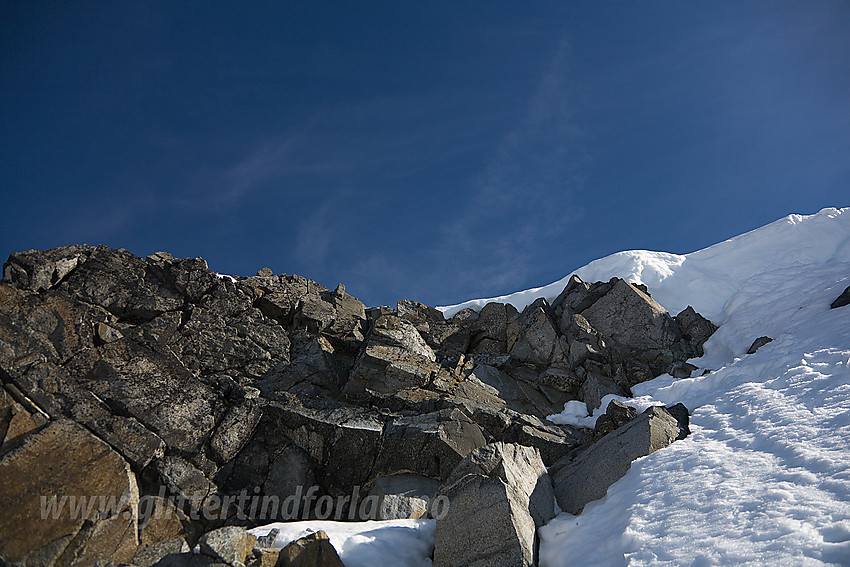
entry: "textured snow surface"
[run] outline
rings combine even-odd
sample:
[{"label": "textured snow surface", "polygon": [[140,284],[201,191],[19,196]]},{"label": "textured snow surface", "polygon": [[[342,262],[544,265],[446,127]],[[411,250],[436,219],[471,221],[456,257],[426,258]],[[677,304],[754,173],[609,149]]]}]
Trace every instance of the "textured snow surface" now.
[{"label": "textured snow surface", "polygon": [[[691,362],[714,371],[698,378],[676,380],[666,375],[633,388],[636,398],[625,402],[637,407],[682,402],[691,409],[691,436],[634,463],[626,476],[610,488],[605,498],[589,505],[579,517],[562,514],[541,530],[541,567],[588,565],[728,565],[732,564],[813,565],[828,563],[850,566],[850,307],[830,310],[828,305],[850,282],[850,263],[835,263],[818,266],[792,267],[751,278],[726,302],[727,321],[706,345],[707,356]],[[765,334],[776,339],[751,355],[741,355],[756,337]]]},{"label": "textured snow surface", "polygon": [[454,306],[438,307],[447,318],[463,308],[470,307],[477,310],[492,301],[511,303],[520,311],[541,296],[553,301],[562,290],[573,273],[585,281],[605,281],[616,276],[634,283],[645,283],[653,297],[674,315],[689,305],[718,325],[725,320],[724,305],[735,293],[741,283],[754,276],[795,266],[850,261],[850,209],[826,208],[813,216],[791,215],[760,228],[704,249],[685,255],[640,250],[624,251],[596,260],[552,284],[495,298],[472,300]]}]

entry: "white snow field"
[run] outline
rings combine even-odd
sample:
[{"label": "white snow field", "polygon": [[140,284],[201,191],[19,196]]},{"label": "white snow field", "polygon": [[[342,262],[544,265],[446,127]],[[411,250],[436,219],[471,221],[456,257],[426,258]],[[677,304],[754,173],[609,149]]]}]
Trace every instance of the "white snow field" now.
[{"label": "white snow field", "polygon": [[[706,356],[690,361],[701,368],[692,378],[675,380],[667,374],[633,388],[634,398],[626,401],[637,408],[682,402],[691,410],[691,436],[634,463],[626,476],[610,487],[605,498],[588,505],[579,517],[563,513],[541,529],[541,567],[592,565],[850,565],[850,306],[830,310],[829,305],[850,283],[850,209],[825,209],[811,216],[791,215],[759,229],[685,256],[647,251],[622,252],[597,260],[574,272],[586,281],[609,280],[613,275],[648,285],[653,297],[674,315],[689,304],[721,327],[705,345]],[[285,524],[277,542],[279,546],[305,534],[305,527],[325,529],[347,565],[430,565],[434,523],[406,521],[335,526],[320,522]],[[447,317],[465,307],[479,308],[490,301],[510,302],[520,310],[538,297],[554,299],[567,283],[567,277],[551,285],[506,296],[441,308]],[[571,403],[551,421],[592,426],[596,416],[586,417],[584,405]],[[745,354],[755,338],[766,335],[775,339],[752,355]],[[267,527],[254,530],[255,535],[267,532]]]},{"label": "white snow field", "polygon": [[407,567],[431,566],[430,557],[434,546],[435,520],[393,520],[386,521],[348,522],[324,521],[311,521],[276,523],[253,529],[249,532],[258,537],[266,535],[273,529],[281,530],[275,540],[275,547],[280,548],[284,547],[290,542],[320,530],[325,531],[346,567],[376,567],[380,566]]}]

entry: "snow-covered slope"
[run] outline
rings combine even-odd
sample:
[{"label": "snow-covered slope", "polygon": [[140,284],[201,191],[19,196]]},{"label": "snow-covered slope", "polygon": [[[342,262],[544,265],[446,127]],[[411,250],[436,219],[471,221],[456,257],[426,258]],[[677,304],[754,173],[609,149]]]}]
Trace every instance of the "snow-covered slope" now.
[{"label": "snow-covered slope", "polygon": [[[605,498],[589,505],[579,517],[563,514],[542,529],[541,566],[546,567],[585,565],[791,565],[850,564],[850,306],[832,310],[828,306],[850,283],[850,209],[825,209],[812,216],[792,215],[746,234],[684,256],[650,251],[625,251],[596,261],[574,272],[588,282],[617,276],[647,284],[655,299],[675,314],[689,304],[721,326],[705,346],[707,355],[693,362],[711,373],[696,378],[676,380],[666,375],[633,388],[636,398],[627,402],[642,409],[653,404],[684,403],[691,411],[691,437],[635,462],[626,476],[610,488]],[[513,303],[519,310],[538,297],[554,298],[566,283],[566,278],[549,286],[493,299]],[[752,355],[743,355],[754,339],[765,334],[775,340]],[[444,309],[447,316],[463,307],[476,307],[492,300],[478,300]],[[562,421],[575,420],[574,412],[565,410]]]},{"label": "snow-covered slope", "polygon": [[[691,436],[634,463],[628,473],[608,490],[606,497],[587,506],[580,516],[561,514],[541,530],[541,567],[588,565],[850,565],[850,306],[834,309],[828,306],[850,283],[850,209],[825,209],[811,216],[792,215],[764,227],[688,255],[641,251],[621,252],[596,261],[574,272],[588,282],[617,276],[648,285],[653,297],[674,314],[689,304],[721,326],[705,345],[706,356],[691,362],[712,372],[695,378],[676,380],[667,375],[632,388],[636,397],[627,401],[636,407],[683,402],[691,411]],[[353,534],[350,527],[323,526],[348,554],[351,564],[430,565],[427,553],[433,542],[433,522],[406,525],[416,545],[380,531],[394,526],[378,521],[364,528],[368,535]],[[490,301],[509,302],[521,309],[538,297],[554,298],[566,284],[566,278],[548,286],[501,297],[443,308],[447,316],[465,307],[480,307]],[[754,339],[765,334],[775,339],[752,355],[744,354]],[[298,536],[293,525],[279,544]],[[561,418],[576,419],[568,410]]]},{"label": "snow-covered slope", "polygon": [[596,260],[549,285],[494,298],[473,300],[456,305],[437,308],[447,317],[468,306],[476,310],[493,301],[510,303],[520,310],[541,296],[552,300],[560,293],[573,273],[586,281],[605,281],[615,276],[648,286],[654,298],[674,315],[689,305],[719,325],[725,321],[724,305],[744,282],[755,276],[796,266],[850,262],[850,208],[839,209],[829,208],[810,216],[791,215],[760,228],[701,250],[685,255],[640,250],[624,251]]},{"label": "snow-covered slope", "polygon": [[[850,306],[831,310],[828,305],[850,282],[850,263],[836,263],[788,267],[749,278],[725,303],[725,322],[706,345],[707,355],[694,363],[714,371],[698,378],[675,380],[666,375],[633,388],[636,398],[627,402],[640,408],[655,404],[684,403],[691,411],[691,437],[635,462],[626,476],[610,488],[605,498],[588,506],[580,517],[562,514],[542,530],[542,567],[585,565],[816,565],[827,563],[850,565]],[[776,339],[752,355],[735,356],[761,334]]]}]

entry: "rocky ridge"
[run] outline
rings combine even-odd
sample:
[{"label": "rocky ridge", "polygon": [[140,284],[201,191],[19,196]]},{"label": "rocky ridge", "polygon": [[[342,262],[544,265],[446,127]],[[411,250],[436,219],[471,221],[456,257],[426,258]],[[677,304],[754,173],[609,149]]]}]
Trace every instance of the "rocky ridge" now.
[{"label": "rocky ridge", "polygon": [[[390,307],[367,308],[340,285],[333,291],[301,276],[275,275],[267,267],[250,277],[218,277],[202,259],[176,259],[163,251],[143,259],[108,247],[73,246],[12,254],[4,265],[0,293],[0,487],[0,503],[8,512],[0,524],[0,558],[11,564],[88,565],[105,560],[145,565],[218,564],[283,565],[283,556],[248,540],[244,527],[290,519],[438,518],[434,565],[533,565],[536,560],[536,529],[554,516],[553,493],[562,509],[576,513],[625,473],[631,461],[687,435],[687,408],[651,408],[638,417],[632,408],[612,403],[594,431],[546,422],[570,400],[582,400],[592,412],[607,394],[631,395],[630,387],[664,373],[686,378],[696,369],[686,361],[702,354],[702,345],[717,327],[689,307],[674,317],[651,298],[648,288],[620,279],[591,283],[573,277],[552,304],[541,298],[520,312],[508,304],[489,303],[478,312],[466,309],[446,320],[440,311],[408,299]],[[43,496],[114,495],[113,502],[75,519],[43,520]],[[185,552],[201,540],[225,547],[229,556],[202,543],[200,557]],[[433,509],[437,501],[447,502],[444,515]]]}]

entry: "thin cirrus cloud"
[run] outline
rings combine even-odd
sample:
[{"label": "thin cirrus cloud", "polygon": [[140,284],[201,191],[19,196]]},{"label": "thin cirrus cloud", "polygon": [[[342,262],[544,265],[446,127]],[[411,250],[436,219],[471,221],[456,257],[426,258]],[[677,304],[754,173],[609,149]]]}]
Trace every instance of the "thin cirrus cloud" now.
[{"label": "thin cirrus cloud", "polygon": [[459,296],[482,289],[502,290],[527,283],[524,279],[537,254],[565,233],[583,213],[575,198],[583,186],[584,166],[588,159],[582,144],[581,135],[572,118],[568,67],[569,45],[563,38],[542,75],[522,117],[517,125],[501,139],[491,159],[475,180],[471,199],[462,212],[442,225],[440,242],[433,253],[444,263],[441,279],[449,282],[443,292]]}]

